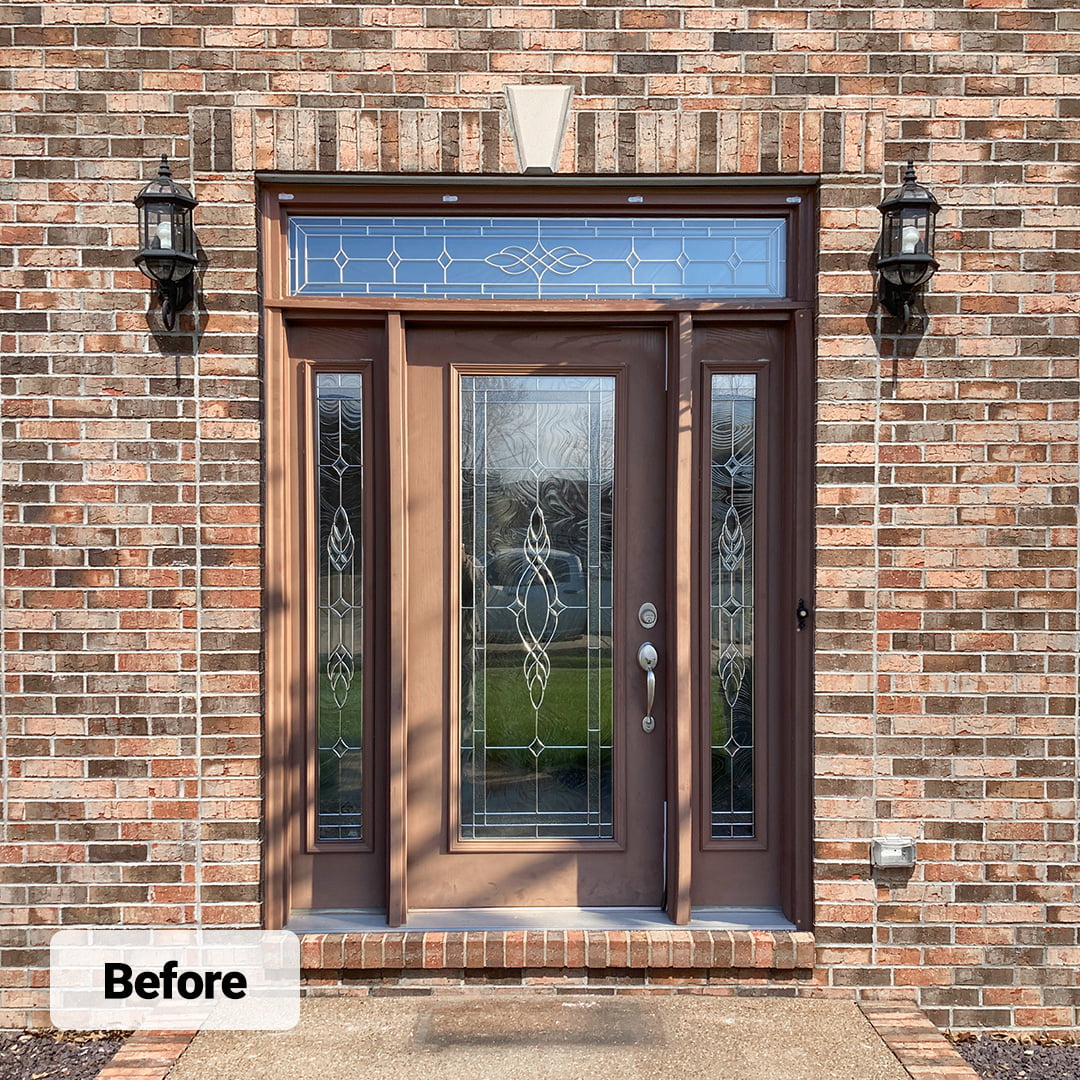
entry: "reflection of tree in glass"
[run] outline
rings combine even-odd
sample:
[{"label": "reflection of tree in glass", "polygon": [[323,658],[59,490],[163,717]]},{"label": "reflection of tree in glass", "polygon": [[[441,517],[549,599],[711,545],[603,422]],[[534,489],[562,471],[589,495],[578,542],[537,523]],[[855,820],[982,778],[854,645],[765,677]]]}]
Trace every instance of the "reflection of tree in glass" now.
[{"label": "reflection of tree in glass", "polygon": [[571,552],[578,556],[583,566],[589,566],[590,538],[598,546],[602,563],[609,563],[611,555],[612,487],[610,480],[600,485],[598,495],[599,511],[598,520],[590,521],[590,486],[587,480],[561,477],[547,477],[537,481],[520,481],[507,484],[489,483],[487,501],[487,554],[521,547],[536,505],[542,509],[553,549]]}]

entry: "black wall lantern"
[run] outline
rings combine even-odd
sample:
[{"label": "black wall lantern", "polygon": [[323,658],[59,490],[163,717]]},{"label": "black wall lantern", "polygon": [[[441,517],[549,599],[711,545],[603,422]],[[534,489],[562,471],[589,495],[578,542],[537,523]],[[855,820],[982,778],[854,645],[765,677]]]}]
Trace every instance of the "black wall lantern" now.
[{"label": "black wall lantern", "polygon": [[879,275],[879,294],[883,305],[906,326],[910,318],[910,306],[915,291],[927,282],[939,267],[933,256],[935,216],[940,207],[934,195],[924,186],[917,182],[913,162],[908,160],[902,187],[883,200],[878,207],[883,217],[880,248],[877,264]]},{"label": "black wall lantern", "polygon": [[189,304],[194,296],[193,273],[196,263],[195,242],[191,219],[192,209],[198,202],[186,189],[172,180],[166,155],[162,155],[158,176],[134,198],[139,214],[140,250],[133,259],[141,272],[156,283],[162,306],[162,316],[166,329],[173,330],[177,312]]}]

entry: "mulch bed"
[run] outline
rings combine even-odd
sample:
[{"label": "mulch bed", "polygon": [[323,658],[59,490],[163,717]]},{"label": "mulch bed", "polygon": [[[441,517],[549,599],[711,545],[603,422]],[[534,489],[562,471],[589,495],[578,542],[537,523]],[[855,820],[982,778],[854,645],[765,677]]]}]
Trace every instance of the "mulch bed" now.
[{"label": "mulch bed", "polygon": [[1039,1038],[1028,1035],[993,1034],[978,1036],[953,1036],[954,1047],[984,1080],[1078,1080],[1080,1076],[1080,1046],[1067,1039]]},{"label": "mulch bed", "polygon": [[53,1030],[40,1030],[10,1035],[0,1034],[0,1080],[92,1080],[112,1057],[124,1042],[130,1032],[60,1032]]}]

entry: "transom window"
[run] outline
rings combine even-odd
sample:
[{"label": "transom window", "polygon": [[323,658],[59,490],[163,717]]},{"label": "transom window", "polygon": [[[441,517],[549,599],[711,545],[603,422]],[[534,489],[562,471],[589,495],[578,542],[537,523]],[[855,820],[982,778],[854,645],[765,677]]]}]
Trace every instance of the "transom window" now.
[{"label": "transom window", "polygon": [[508,299],[635,299],[781,297],[785,295],[786,234],[784,220],[772,218],[454,217],[339,217],[292,216],[289,229],[290,284],[293,295]]}]

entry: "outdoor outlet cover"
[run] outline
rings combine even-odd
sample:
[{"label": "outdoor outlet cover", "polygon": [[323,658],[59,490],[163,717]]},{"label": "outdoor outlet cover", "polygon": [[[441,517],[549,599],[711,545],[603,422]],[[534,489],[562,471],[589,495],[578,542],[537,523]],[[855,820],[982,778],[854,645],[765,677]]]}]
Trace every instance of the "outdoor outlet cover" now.
[{"label": "outdoor outlet cover", "polygon": [[505,91],[519,165],[525,174],[551,174],[556,172],[567,128],[572,87],[568,85],[505,85]]},{"label": "outdoor outlet cover", "polygon": [[909,868],[915,866],[916,854],[916,845],[913,839],[897,836],[890,835],[873,839],[871,847],[871,857],[873,866],[880,869],[895,868]]}]

